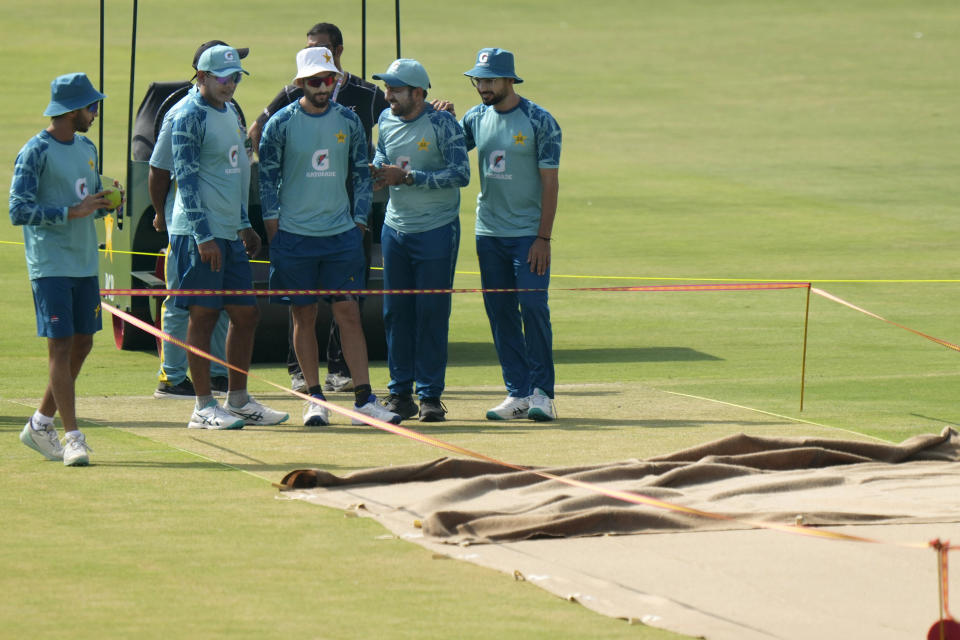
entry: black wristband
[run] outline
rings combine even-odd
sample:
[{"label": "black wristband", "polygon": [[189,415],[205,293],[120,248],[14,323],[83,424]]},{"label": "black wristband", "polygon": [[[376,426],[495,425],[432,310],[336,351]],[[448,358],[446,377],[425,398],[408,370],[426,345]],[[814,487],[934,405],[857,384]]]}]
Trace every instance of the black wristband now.
[{"label": "black wristband", "polygon": [[538,235],[537,238],[545,241],[550,242],[552,238],[543,236]]}]

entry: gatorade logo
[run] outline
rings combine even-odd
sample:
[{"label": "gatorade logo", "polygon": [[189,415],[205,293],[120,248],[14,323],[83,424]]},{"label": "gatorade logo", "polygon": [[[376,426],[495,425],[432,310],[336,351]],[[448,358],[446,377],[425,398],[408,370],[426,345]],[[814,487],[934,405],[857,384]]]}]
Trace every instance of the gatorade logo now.
[{"label": "gatorade logo", "polygon": [[312,157],[311,163],[315,171],[324,171],[328,170],[330,165],[328,149],[320,149],[315,151]]},{"label": "gatorade logo", "polygon": [[311,160],[311,165],[313,170],[306,173],[306,178],[332,177],[336,177],[338,172],[331,170],[330,155],[329,150],[325,148],[316,150],[313,154]]},{"label": "gatorade logo", "polygon": [[487,52],[483,52],[478,55],[477,64],[485,65],[488,63],[489,53]]},{"label": "gatorade logo", "polygon": [[228,159],[231,166],[235,168],[238,167],[239,161],[239,145],[234,145],[230,147],[228,154]]},{"label": "gatorade logo", "polygon": [[490,153],[488,170],[493,173],[503,173],[506,169],[506,154],[504,150],[495,150]]},{"label": "gatorade logo", "polygon": [[397,166],[406,171],[410,168],[410,156],[399,156],[396,161]]},{"label": "gatorade logo", "polygon": [[79,178],[75,183],[75,190],[77,195],[81,200],[85,198],[89,193],[87,185],[86,178]]}]

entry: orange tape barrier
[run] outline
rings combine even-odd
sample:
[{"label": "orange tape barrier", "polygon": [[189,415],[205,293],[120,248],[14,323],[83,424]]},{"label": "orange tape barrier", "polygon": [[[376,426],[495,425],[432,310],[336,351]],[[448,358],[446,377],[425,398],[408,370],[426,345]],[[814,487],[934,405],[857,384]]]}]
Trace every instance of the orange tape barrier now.
[{"label": "orange tape barrier", "polygon": [[810,291],[815,294],[869,316],[907,331],[948,348],[956,351],[960,351],[960,346],[919,331],[885,318],[877,314],[862,308],[816,287],[811,287]]}]

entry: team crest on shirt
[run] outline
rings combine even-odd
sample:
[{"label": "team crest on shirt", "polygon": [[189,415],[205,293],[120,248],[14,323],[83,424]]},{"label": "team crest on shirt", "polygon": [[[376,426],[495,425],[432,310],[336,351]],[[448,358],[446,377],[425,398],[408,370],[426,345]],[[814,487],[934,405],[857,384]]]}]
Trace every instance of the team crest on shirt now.
[{"label": "team crest on shirt", "polygon": [[405,171],[410,169],[410,156],[399,156],[396,160],[396,165]]},{"label": "team crest on shirt", "polygon": [[89,194],[89,190],[87,184],[86,178],[78,178],[75,183],[75,190],[77,195],[81,200],[85,198]]},{"label": "team crest on shirt", "polygon": [[486,177],[490,178],[506,180],[512,180],[512,175],[506,173],[507,167],[507,156],[505,150],[493,150],[488,157],[488,163]]},{"label": "team crest on shirt", "polygon": [[306,173],[306,177],[310,178],[317,177],[336,177],[336,171],[330,171],[330,156],[329,149],[325,148],[316,150],[313,154],[311,160],[311,165],[314,171]]}]

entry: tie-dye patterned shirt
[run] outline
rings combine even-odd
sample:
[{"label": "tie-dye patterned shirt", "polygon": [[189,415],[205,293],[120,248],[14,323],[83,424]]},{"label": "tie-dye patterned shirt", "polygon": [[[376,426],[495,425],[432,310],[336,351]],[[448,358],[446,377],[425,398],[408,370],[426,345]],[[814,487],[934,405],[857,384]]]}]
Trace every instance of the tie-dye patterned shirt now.
[{"label": "tie-dye patterned shirt", "polygon": [[417,233],[431,230],[451,222],[459,216],[460,200],[459,189],[469,183],[470,169],[463,133],[455,118],[449,112],[436,110],[426,103],[423,112],[411,122],[396,116],[388,109],[381,114],[378,125],[379,135],[377,150],[373,164],[378,167],[387,164],[398,166],[412,174],[415,184],[411,186],[401,185],[390,187],[390,197],[384,223],[403,233]]},{"label": "tie-dye patterned shirt", "polygon": [[107,215],[107,210],[98,210],[90,216],[68,219],[68,208],[78,203],[88,195],[101,191],[101,183],[97,168],[97,150],[92,141],[78,134],[68,143],[59,141],[46,131],[42,131],[27,142],[20,151],[16,159],[9,200],[9,213],[13,225],[23,225],[26,260],[30,279],[45,277],[83,277],[96,276],[98,272],[97,238],[94,219]]},{"label": "tie-dye patterned shirt", "polygon": [[[297,101],[278,111],[268,122],[260,143],[259,181],[263,220],[278,219],[279,228],[286,232],[318,237],[335,235],[353,228],[357,222],[366,226],[372,202],[371,180],[368,166],[367,143],[360,119],[350,109],[332,102],[322,114],[308,114]],[[346,182],[348,174],[353,183],[353,217]]]},{"label": "tie-dye patterned shirt", "polygon": [[189,95],[187,101],[177,112],[172,121],[174,176],[177,182],[177,192],[169,234],[174,235],[192,235],[198,244],[216,238],[235,240],[239,230],[251,227],[247,212],[250,171],[249,161],[245,149],[246,132],[233,105],[229,103],[222,109],[212,108],[198,91]]},{"label": "tie-dye patterned shirt", "polygon": [[541,214],[541,179],[539,170],[558,168],[561,149],[561,131],[558,124],[548,112],[534,103],[522,98],[517,106],[506,112],[499,112],[492,106],[476,105],[467,112],[461,121],[468,150],[478,147],[481,190],[478,196],[475,234],[479,235],[503,237],[537,236]]}]

